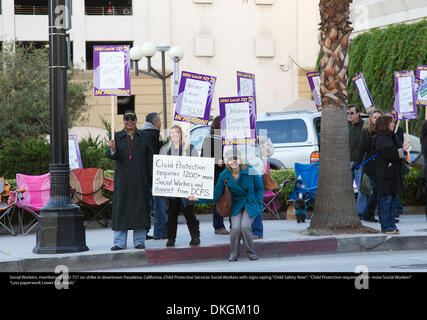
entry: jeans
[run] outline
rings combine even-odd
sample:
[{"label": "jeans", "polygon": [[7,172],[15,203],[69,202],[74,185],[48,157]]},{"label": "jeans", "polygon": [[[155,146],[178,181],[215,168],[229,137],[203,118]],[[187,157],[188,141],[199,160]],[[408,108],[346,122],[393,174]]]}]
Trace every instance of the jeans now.
[{"label": "jeans", "polygon": [[164,238],[167,236],[166,229],[167,218],[166,211],[166,202],[164,198],[162,197],[157,196],[153,196],[154,222],[154,228],[153,237],[156,238]]},{"label": "jeans", "polygon": [[[127,245],[127,240],[128,230],[118,231],[114,230],[114,246],[117,246],[123,249],[126,249]],[[147,233],[147,229],[143,227],[139,228],[135,228],[133,231],[133,241],[134,247],[135,247],[140,244],[145,244],[146,237]]]},{"label": "jeans", "polygon": [[374,218],[375,216],[375,210],[377,209],[378,203],[378,193],[377,189],[378,187],[377,176],[375,175],[368,175],[369,178],[371,183],[372,191],[372,192],[369,198],[366,210],[364,214],[364,218]]},{"label": "jeans", "polygon": [[262,214],[260,214],[254,219],[251,228],[252,226],[252,234],[255,236],[263,237],[263,227],[262,218]]},{"label": "jeans", "polygon": [[[367,205],[367,196],[364,194],[360,192],[360,187],[363,170],[363,166],[357,169],[353,170],[352,177],[356,184],[357,189],[359,190],[356,205],[357,213],[359,217],[363,216],[364,212],[366,211]],[[351,167],[353,167],[354,163],[354,161],[351,162]]]},{"label": "jeans", "polygon": [[397,194],[379,194],[378,197],[378,210],[382,232],[386,232],[390,231],[397,230],[395,223],[395,210],[394,205]]}]

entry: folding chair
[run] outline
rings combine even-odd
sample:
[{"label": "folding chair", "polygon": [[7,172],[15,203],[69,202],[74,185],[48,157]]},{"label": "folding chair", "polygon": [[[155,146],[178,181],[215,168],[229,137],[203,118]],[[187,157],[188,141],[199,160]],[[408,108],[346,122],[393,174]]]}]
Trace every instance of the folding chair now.
[{"label": "folding chair", "polygon": [[281,205],[280,196],[286,184],[292,181],[293,180],[286,179],[288,180],[285,180],[279,185],[280,187],[277,192],[272,191],[268,190],[264,191],[263,200],[262,207],[263,205],[262,212],[269,212],[275,216],[276,218],[280,220],[279,209],[280,211]]},{"label": "folding chair", "polygon": [[317,188],[318,178],[319,162],[311,164],[307,164],[295,163],[294,169],[296,178],[295,183],[294,189],[289,196],[288,200],[295,200],[299,199],[299,194],[302,193],[303,195],[303,199],[307,204],[308,208],[313,209],[316,192]]},{"label": "folding chair", "polygon": [[106,188],[111,191],[113,191],[112,178],[104,178],[104,173],[102,169],[98,168],[87,168],[85,169],[75,169],[70,172],[70,183],[72,195],[72,201],[80,206],[80,207],[89,209],[94,215],[90,221],[88,222],[86,226],[90,225],[94,221],[98,222],[102,227],[107,227],[110,219],[108,214],[105,210],[112,201],[104,196],[101,189]]},{"label": "folding chair", "polygon": [[[50,173],[47,174],[36,176],[20,174],[16,174],[17,191],[11,191],[11,195],[15,196],[16,206],[20,208],[18,218],[21,233],[25,235],[29,233],[38,223],[38,219],[40,210],[48,201],[50,197]],[[25,224],[25,215],[28,215],[31,219],[29,223]]]},{"label": "folding chair", "polygon": [[6,202],[6,198],[10,196],[10,185],[4,178],[0,178],[0,226],[4,227],[7,231],[13,235],[16,235],[12,223],[12,217],[15,210],[15,201]]}]

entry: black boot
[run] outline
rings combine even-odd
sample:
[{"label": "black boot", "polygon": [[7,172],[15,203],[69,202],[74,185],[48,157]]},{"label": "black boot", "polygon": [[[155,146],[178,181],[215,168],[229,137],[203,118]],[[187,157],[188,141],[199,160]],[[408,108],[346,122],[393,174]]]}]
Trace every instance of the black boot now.
[{"label": "black boot", "polygon": [[296,218],[298,224],[299,223],[301,222],[301,215],[300,214],[296,214]]}]

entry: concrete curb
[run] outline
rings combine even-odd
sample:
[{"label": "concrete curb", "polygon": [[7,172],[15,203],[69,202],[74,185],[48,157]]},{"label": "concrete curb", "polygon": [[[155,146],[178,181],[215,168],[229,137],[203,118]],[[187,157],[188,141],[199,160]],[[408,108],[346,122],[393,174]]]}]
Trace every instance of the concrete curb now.
[{"label": "concrete curb", "polygon": [[[140,250],[130,249],[118,252],[104,253],[91,253],[87,252],[78,254],[74,253],[67,256],[55,256],[51,257],[45,256],[38,258],[27,258],[0,262],[0,271],[5,272],[53,272],[57,265],[66,265],[70,271],[99,270],[126,267],[138,267],[146,265],[196,261],[221,260],[229,258],[229,244],[219,244],[219,245],[178,248],[164,248]],[[308,254],[337,253],[401,250],[414,250],[427,249],[427,236],[389,236],[381,235],[375,236],[334,237],[325,237],[316,239],[289,241],[255,241],[255,249],[259,257],[278,257]],[[242,244],[240,259],[246,259]]]}]

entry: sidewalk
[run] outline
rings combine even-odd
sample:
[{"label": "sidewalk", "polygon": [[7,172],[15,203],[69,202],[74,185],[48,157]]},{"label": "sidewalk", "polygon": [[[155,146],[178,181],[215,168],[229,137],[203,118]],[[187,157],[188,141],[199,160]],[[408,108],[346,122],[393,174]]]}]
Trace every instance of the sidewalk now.
[{"label": "sidewalk", "polygon": [[[0,272],[53,272],[57,265],[66,265],[70,271],[81,271],[100,270],[110,268],[131,267],[185,261],[219,260],[228,259],[229,255],[229,235],[215,235],[212,226],[211,215],[199,215],[201,238],[201,246],[189,247],[190,236],[186,225],[183,216],[178,216],[181,222],[178,227],[176,246],[172,248],[165,248],[166,240],[146,240],[146,250],[133,249],[132,242],[132,230],[128,235],[128,249],[114,252],[109,250],[112,246],[113,234],[111,228],[86,228],[86,244],[90,250],[85,252],[64,254],[34,254],[32,251],[36,244],[36,234],[12,236],[0,234]],[[259,240],[255,240],[255,248],[259,258],[267,257],[306,254],[356,252],[365,251],[416,250],[427,249],[427,224],[423,206],[404,209],[409,214],[401,215],[399,224],[400,234],[391,236],[380,233],[376,234],[356,234],[325,236],[308,236],[300,233],[309,226],[311,220],[306,220],[306,224],[299,224],[294,220],[263,220],[264,238]],[[363,222],[367,226],[379,230],[379,223]],[[240,257],[244,259],[245,254],[242,248]],[[227,218],[225,224],[228,230],[229,224]]]}]

